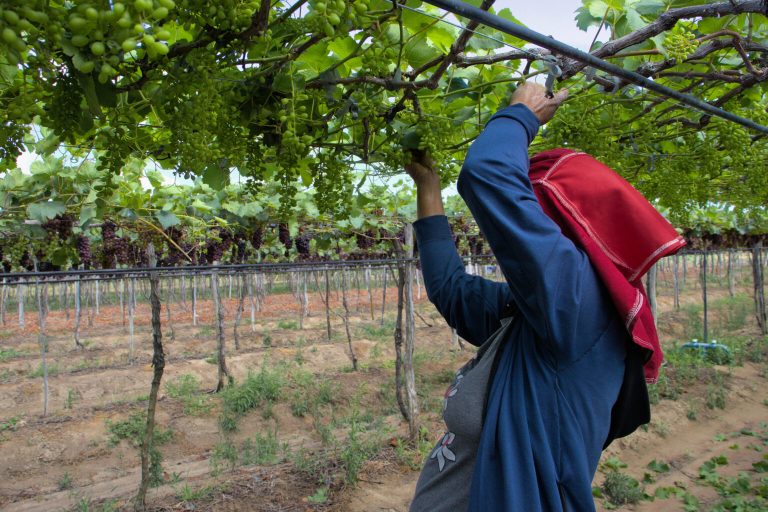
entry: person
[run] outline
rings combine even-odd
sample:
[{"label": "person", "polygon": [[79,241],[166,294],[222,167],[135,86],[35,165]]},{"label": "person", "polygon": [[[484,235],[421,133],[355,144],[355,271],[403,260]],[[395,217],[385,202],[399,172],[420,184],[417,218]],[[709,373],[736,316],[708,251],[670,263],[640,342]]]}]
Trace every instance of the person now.
[{"label": "person", "polygon": [[[616,277],[613,263],[606,265],[577,225],[574,231],[550,208],[545,212],[529,176],[528,147],[542,124],[550,120],[569,93],[565,89],[548,98],[543,86],[526,82],[515,90],[510,105],[495,114],[469,149],[456,185],[487,241],[506,279],[499,283],[466,273],[455,246],[442,203],[440,181],[427,155],[417,155],[407,169],[417,188],[417,220],[414,225],[428,298],[460,336],[480,349],[472,360],[459,370],[446,394],[443,418],[447,429],[425,461],[410,508],[410,512],[471,511],[593,511],[592,481],[603,449],[613,439],[629,433],[650,419],[644,365],[659,365],[660,349],[643,345],[632,324],[645,307],[640,281]],[[663,243],[664,251],[655,246],[642,265],[681,246],[679,239]],[[627,314],[622,309],[621,292],[637,292]],[[616,189],[608,194],[618,200],[632,192]],[[544,160],[548,173],[553,162]]]}]

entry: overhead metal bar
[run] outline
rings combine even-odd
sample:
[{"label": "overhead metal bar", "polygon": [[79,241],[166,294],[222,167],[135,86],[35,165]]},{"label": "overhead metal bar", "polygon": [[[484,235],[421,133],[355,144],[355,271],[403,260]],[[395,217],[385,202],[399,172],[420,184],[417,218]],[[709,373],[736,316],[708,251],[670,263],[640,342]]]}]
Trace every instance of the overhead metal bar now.
[{"label": "overhead metal bar", "polygon": [[424,2],[527,41],[556,53],[581,62],[651,91],[712,115],[728,120],[764,134],[768,134],[768,128],[749,119],[744,118],[710,104],[695,97],[661,85],[637,73],[627,70],[552,38],[468,4],[459,0],[424,0]]}]

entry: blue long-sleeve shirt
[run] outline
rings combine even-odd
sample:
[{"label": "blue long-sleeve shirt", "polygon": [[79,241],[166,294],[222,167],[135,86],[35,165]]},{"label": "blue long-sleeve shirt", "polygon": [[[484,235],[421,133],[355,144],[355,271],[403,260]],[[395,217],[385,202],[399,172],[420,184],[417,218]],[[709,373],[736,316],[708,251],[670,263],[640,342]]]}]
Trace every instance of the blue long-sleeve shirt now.
[{"label": "blue long-sleeve shirt", "polygon": [[458,188],[490,246],[507,281],[500,284],[466,274],[453,244],[445,216],[428,217],[415,222],[427,295],[447,321],[467,340],[479,346],[500,324],[500,319],[511,303],[518,310],[508,338],[503,345],[488,396],[486,413],[471,487],[469,511],[594,511],[591,484],[610,425],[611,411],[622,383],[627,333],[585,253],[575,246],[542,211],[529,182],[527,147],[539,128],[538,120],[526,106],[514,105],[496,113],[470,149],[459,177]]}]

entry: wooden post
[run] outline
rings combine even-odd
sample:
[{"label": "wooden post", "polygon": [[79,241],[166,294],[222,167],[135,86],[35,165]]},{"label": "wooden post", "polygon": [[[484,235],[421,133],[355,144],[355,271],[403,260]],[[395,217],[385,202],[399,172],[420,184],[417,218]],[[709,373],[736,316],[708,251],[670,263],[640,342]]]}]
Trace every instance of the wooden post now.
[{"label": "wooden post", "polygon": [[700,260],[701,276],[701,281],[703,304],[703,342],[708,343],[708,311],[707,288],[707,254],[705,250]]},{"label": "wooden post", "polygon": [[135,309],[135,278],[130,276],[129,283],[128,309],[129,327],[129,363],[133,363],[135,355],[134,321]]},{"label": "wooden post", "polygon": [[728,252],[726,266],[729,294],[732,298],[735,296],[735,284],[733,264],[733,249],[729,247]]},{"label": "wooden post", "polygon": [[126,322],[126,314],[125,291],[125,279],[121,277],[120,282],[120,294],[119,298],[122,321],[123,332],[125,332]]},{"label": "wooden post", "polygon": [[[46,357],[48,346],[45,330],[45,326],[47,311],[43,304],[44,302],[42,296],[45,291],[46,284],[42,285],[43,291],[41,287],[38,277],[35,284],[35,289],[37,302],[38,316],[38,329],[39,327],[38,339],[41,355],[41,364],[43,372],[43,417],[47,416],[48,409],[49,389],[47,362]],[[37,270],[37,265],[35,264],[35,270]]]},{"label": "wooden post", "polygon": [[218,372],[218,378],[216,392],[223,390],[230,376],[226,365],[224,344],[225,340],[224,336],[224,313],[220,293],[218,279],[218,275],[215,271],[211,273],[211,286],[214,304],[215,320],[217,336]]},{"label": "wooden post", "polygon": [[[394,332],[395,352],[396,362],[395,360],[396,399],[401,413],[406,421],[411,422],[410,411],[407,406],[403,391],[404,386],[403,365],[403,314],[405,302],[404,298],[405,294],[405,285],[406,281],[405,277],[404,264],[401,262],[398,263],[397,286],[398,293],[397,308],[397,314]],[[398,258],[402,259],[402,249],[397,251]]]},{"label": "wooden post", "polygon": [[250,320],[251,332],[256,332],[255,319],[256,308],[256,304],[254,296],[253,284],[254,274],[247,274],[247,292],[249,296],[250,304]]},{"label": "wooden post", "polygon": [[658,325],[657,316],[657,280],[658,264],[653,264],[648,271],[646,284],[647,286],[647,294],[651,310],[655,325]]},{"label": "wooden post", "polygon": [[[168,328],[169,330],[170,340],[175,341],[175,334],[173,326],[170,305],[173,299],[173,277],[170,277],[167,281],[168,287],[168,291],[166,295],[166,316]],[[151,294],[151,281],[150,283],[150,296]],[[151,302],[151,296],[150,299]]]},{"label": "wooden post", "polygon": [[239,336],[238,330],[242,317],[244,310],[244,305],[246,296],[245,275],[244,273],[241,273],[240,279],[239,294],[238,306],[236,312],[235,320],[233,330],[233,335],[235,347],[236,351],[240,349]]},{"label": "wooden post", "polygon": [[331,316],[330,315],[330,292],[329,271],[327,268],[324,273],[325,273],[325,307],[326,317],[327,339],[329,343],[332,341]]},{"label": "wooden post", "polygon": [[6,314],[7,292],[6,280],[7,279],[3,278],[1,287],[0,292],[0,323],[5,326],[6,323]]},{"label": "wooden post", "polygon": [[[152,359],[153,375],[147,409],[147,421],[140,452],[141,462],[141,483],[134,504],[134,511],[142,512],[146,509],[145,498],[150,482],[150,473],[149,468],[153,450],[153,435],[155,424],[155,415],[157,399],[164,370],[165,362],[164,348],[162,342],[161,315],[161,305],[159,295],[159,276],[154,272],[150,272],[149,276],[150,286],[150,299],[153,340],[153,355]],[[156,264],[156,257],[153,245],[150,243],[147,250],[150,268],[154,268]]]},{"label": "wooden post", "polygon": [[412,261],[414,244],[412,224],[408,223],[405,227],[405,254],[408,261],[405,265],[405,340],[403,358],[403,368],[404,372],[407,403],[410,412],[409,417],[409,436],[412,442],[417,441],[418,431],[417,421],[419,412],[418,400],[415,383],[415,376],[413,362],[415,335],[415,324],[413,290],[414,276],[416,269],[415,263]]},{"label": "wooden post", "polygon": [[675,254],[674,256],[673,279],[674,292],[673,293],[673,306],[675,310],[680,310],[680,290],[679,267],[679,255]]},{"label": "wooden post", "polygon": [[193,274],[192,279],[192,295],[191,299],[192,313],[192,322],[193,326],[197,326],[197,308],[196,310],[197,304],[197,276]]},{"label": "wooden post", "polygon": [[352,339],[349,324],[349,308],[347,300],[347,291],[348,285],[346,268],[342,268],[342,302],[344,310],[344,314],[343,318],[348,344],[353,370],[357,371],[358,368],[357,359],[352,343]]},{"label": "wooden post", "polygon": [[188,306],[186,300],[186,275],[182,274],[181,277],[180,284],[180,288],[181,298],[182,304],[185,310],[188,310]]},{"label": "wooden post", "polygon": [[25,325],[24,299],[24,285],[21,279],[17,286],[17,290],[18,316],[18,322],[19,326],[23,328]]},{"label": "wooden post", "polygon": [[365,284],[367,288],[369,298],[370,312],[370,316],[372,322],[375,318],[375,309],[372,288],[371,269],[369,265],[365,269]]},{"label": "wooden post", "polygon": [[87,308],[88,327],[93,327],[94,315],[94,288],[93,283],[86,284],[86,304]]},{"label": "wooden post", "polygon": [[299,303],[299,327],[302,331],[304,328],[304,318],[309,315],[308,297],[306,283],[306,277],[305,273],[301,271],[297,271],[295,277],[295,286],[294,295],[297,299]]},{"label": "wooden post", "polygon": [[755,309],[757,322],[762,334],[764,335],[768,334],[768,319],[766,313],[766,307],[764,289],[764,273],[762,259],[762,242],[760,241],[753,246],[752,252],[753,282]]},{"label": "wooden post", "polygon": [[82,309],[81,286],[80,275],[78,275],[75,284],[75,343],[78,348],[85,348],[80,339],[80,334],[82,314]]},{"label": "wooden post", "polygon": [[382,290],[382,298],[381,315],[380,326],[383,327],[385,322],[386,298],[387,293],[388,277],[388,272],[389,268],[384,266],[384,272]]}]

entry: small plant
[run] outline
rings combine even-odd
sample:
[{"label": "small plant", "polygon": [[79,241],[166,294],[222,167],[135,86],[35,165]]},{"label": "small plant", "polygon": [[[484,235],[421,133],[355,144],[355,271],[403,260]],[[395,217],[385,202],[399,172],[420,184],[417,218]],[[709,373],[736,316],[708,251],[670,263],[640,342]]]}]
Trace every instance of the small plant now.
[{"label": "small plant", "polygon": [[670,471],[670,465],[667,463],[658,461],[654,458],[647,466],[648,469],[656,473],[666,473]]},{"label": "small plant", "polygon": [[294,320],[281,320],[278,322],[278,326],[280,329],[287,330],[297,330],[299,326],[298,322]]},{"label": "small plant", "polygon": [[389,340],[392,336],[394,326],[391,327],[387,325],[383,326],[375,325],[366,325],[361,328],[363,337],[367,338],[371,340]]},{"label": "small plant", "polygon": [[200,338],[207,338],[212,336],[214,332],[213,328],[208,325],[204,325],[199,327],[197,337]]},{"label": "small plant", "polygon": [[172,380],[166,384],[166,392],[169,397],[181,399],[183,406],[184,413],[197,416],[204,414],[210,411],[211,407],[208,397],[200,392],[200,382],[194,375],[188,374],[184,374]]},{"label": "small plant", "polygon": [[244,441],[240,451],[241,464],[246,465],[271,465],[277,463],[278,459],[279,442],[277,438],[276,432],[269,431],[265,437],[257,433],[253,440],[247,439]]},{"label": "small plant", "polygon": [[353,423],[349,430],[345,446],[342,450],[339,458],[343,465],[345,473],[345,482],[349,485],[353,485],[357,483],[360,470],[362,469],[364,463],[379,451],[380,440],[375,437],[369,439],[365,439],[360,435],[365,431],[362,423]]},{"label": "small plant", "polygon": [[71,389],[68,389],[67,394],[65,401],[64,408],[68,410],[71,410],[76,396],[75,392]]},{"label": "small plant", "polygon": [[0,348],[0,362],[3,362],[13,358],[25,355],[24,353],[20,352],[13,348],[3,349],[5,348]]},{"label": "small plant", "polygon": [[303,446],[293,452],[287,457],[297,472],[303,475],[309,481],[315,482],[319,485],[327,485],[327,482],[333,481],[334,472],[338,469],[338,464],[332,452],[328,449],[322,449],[315,452],[311,452]]},{"label": "small plant", "polygon": [[185,502],[187,502],[205,499],[211,496],[216,490],[214,486],[205,486],[196,489],[186,484],[176,492],[177,498]]},{"label": "small plant", "polygon": [[611,470],[607,472],[605,480],[601,487],[602,495],[613,505],[621,505],[637,503],[645,498],[646,496],[638,481],[630,476],[615,470]]},{"label": "small plant", "polygon": [[690,420],[695,422],[698,418],[698,408],[696,403],[692,401],[689,401],[687,405],[686,417]]},{"label": "small plant", "polygon": [[82,496],[77,502],[74,509],[78,512],[90,512],[92,503],[90,498],[86,496]]},{"label": "small plant", "polygon": [[70,476],[68,472],[65,472],[63,476],[59,479],[58,484],[58,488],[60,491],[67,490],[72,488],[72,482]]},{"label": "small plant", "polygon": [[210,461],[214,473],[218,474],[220,471],[220,462],[225,461],[228,465],[231,470],[237,466],[238,457],[238,453],[234,443],[230,440],[225,440],[214,447],[213,453]]},{"label": "small plant", "polygon": [[705,405],[710,409],[724,409],[726,406],[726,389],[721,385],[708,384],[707,388]]},{"label": "small plant", "polygon": [[[44,376],[44,373],[42,364],[39,364],[35,370],[31,370],[27,375],[28,378],[39,378]],[[49,377],[58,375],[60,371],[58,365],[54,364],[48,364],[47,367],[47,372]]]},{"label": "small plant", "polygon": [[[146,428],[146,413],[142,411],[131,415],[127,420],[116,422],[110,420],[106,420],[107,431],[111,434],[108,443],[111,447],[117,444],[122,440],[126,440],[133,446],[138,448],[142,444]],[[163,430],[156,425],[153,431],[153,437],[149,452],[149,465],[148,469],[150,474],[149,482],[151,487],[155,487],[164,483],[162,464],[162,455],[156,447],[167,442],[171,439],[173,434],[170,429]]]},{"label": "small plant", "polygon": [[663,438],[666,438],[669,433],[669,428],[668,426],[665,422],[659,421],[654,424],[654,429],[659,436]]},{"label": "small plant", "polygon": [[278,400],[283,384],[283,371],[282,367],[268,368],[264,364],[259,373],[249,373],[242,384],[230,386],[222,393],[223,408],[219,422],[221,427],[226,431],[234,430],[238,419],[249,411],[260,406],[271,415],[271,405]]},{"label": "small plant", "polygon": [[329,489],[326,487],[319,487],[313,495],[307,497],[307,502],[314,504],[323,504],[327,502],[329,498]]},{"label": "small plant", "polygon": [[[115,422],[110,420],[106,420],[107,431],[111,434],[109,440],[109,445],[113,446],[117,444],[122,440],[127,440],[135,447],[141,446],[146,428],[146,413],[142,411],[138,413],[133,414],[126,420]],[[163,430],[156,425],[153,432],[153,445],[159,445],[168,442],[172,436],[172,430]]]},{"label": "small plant", "polygon": [[4,422],[0,422],[0,433],[7,430],[11,431],[15,431],[17,426],[20,419],[17,415]]}]

